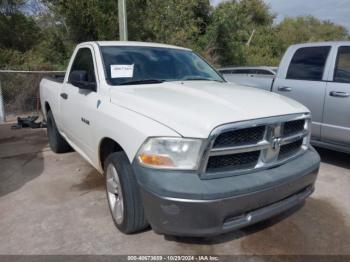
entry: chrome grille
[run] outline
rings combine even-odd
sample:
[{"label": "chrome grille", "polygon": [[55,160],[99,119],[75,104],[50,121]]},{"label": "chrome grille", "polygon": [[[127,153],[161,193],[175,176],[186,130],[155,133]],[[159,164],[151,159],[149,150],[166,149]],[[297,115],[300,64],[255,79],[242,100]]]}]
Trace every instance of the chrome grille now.
[{"label": "chrome grille", "polygon": [[298,152],[301,148],[303,141],[303,139],[299,139],[298,141],[294,142],[281,146],[280,151],[278,157],[279,161],[280,160],[287,158],[293,155]]},{"label": "chrome grille", "polygon": [[224,132],[218,136],[215,140],[213,147],[214,148],[240,146],[248,144],[253,144],[258,142],[262,140],[264,136],[265,132],[265,126],[256,126],[258,127],[245,128],[243,129]]},{"label": "chrome grille", "polygon": [[250,152],[235,154],[219,156],[211,156],[208,161],[207,170],[209,172],[214,172],[218,170],[223,171],[224,169],[229,170],[237,170],[249,168],[254,168],[257,163],[259,159],[260,151],[253,151],[255,152]]},{"label": "chrome grille", "polygon": [[291,121],[284,123],[283,128],[282,136],[284,137],[296,134],[303,131],[304,130],[305,120],[303,119],[299,120]]},{"label": "chrome grille", "polygon": [[241,174],[265,168],[269,168],[282,163],[301,154],[306,151],[309,143],[309,139],[311,120],[309,114],[300,114],[296,115],[291,115],[261,119],[239,123],[225,125],[214,129],[209,139],[208,145],[205,151],[201,166],[201,175],[204,177],[214,177],[227,174],[232,175],[236,173]]}]

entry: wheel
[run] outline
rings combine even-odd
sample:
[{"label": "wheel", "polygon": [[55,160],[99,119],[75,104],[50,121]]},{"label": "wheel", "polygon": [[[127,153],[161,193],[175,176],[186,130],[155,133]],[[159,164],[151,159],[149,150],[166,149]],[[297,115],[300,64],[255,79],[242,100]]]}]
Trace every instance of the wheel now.
[{"label": "wheel", "polygon": [[50,109],[47,114],[47,128],[49,143],[51,148],[53,152],[58,153],[63,153],[70,152],[73,150],[70,146],[66,141],[61,135],[58,130],[52,113]]},{"label": "wheel", "polygon": [[110,155],[106,160],[104,165],[106,182],[106,190],[109,208],[114,222],[117,228],[122,232],[126,234],[134,233],[144,229],[148,226],[148,224],[145,217],[143,205],[141,199],[137,182],[129,161],[125,153],[123,152],[117,152]]}]

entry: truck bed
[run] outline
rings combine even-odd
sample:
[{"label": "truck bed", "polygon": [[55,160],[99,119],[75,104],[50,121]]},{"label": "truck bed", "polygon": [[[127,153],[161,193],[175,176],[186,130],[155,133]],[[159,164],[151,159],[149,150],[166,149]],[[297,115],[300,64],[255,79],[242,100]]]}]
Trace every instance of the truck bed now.
[{"label": "truck bed", "polygon": [[44,76],[43,79],[45,79],[59,83],[63,83],[64,81],[65,75],[63,74],[56,74],[54,75]]}]

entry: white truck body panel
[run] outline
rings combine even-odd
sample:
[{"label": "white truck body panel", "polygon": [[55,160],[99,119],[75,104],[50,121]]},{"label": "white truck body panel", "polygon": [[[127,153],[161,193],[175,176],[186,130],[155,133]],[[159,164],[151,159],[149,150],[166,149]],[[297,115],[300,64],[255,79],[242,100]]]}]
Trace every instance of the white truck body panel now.
[{"label": "white truck body panel", "polygon": [[252,88],[243,87],[230,83],[221,83],[205,81],[188,81],[186,82],[167,82],[155,85],[132,86],[128,86],[120,88],[111,88],[111,101],[115,104],[141,113],[146,116],[156,120],[169,127],[185,137],[190,137],[207,138],[212,130],[219,125],[253,119],[307,112],[306,108],[300,104],[288,98],[268,92]]}]

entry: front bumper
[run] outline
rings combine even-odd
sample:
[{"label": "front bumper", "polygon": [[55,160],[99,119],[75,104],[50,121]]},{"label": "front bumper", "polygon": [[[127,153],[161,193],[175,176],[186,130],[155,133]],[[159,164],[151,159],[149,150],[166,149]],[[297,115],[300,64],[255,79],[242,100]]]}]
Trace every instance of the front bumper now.
[{"label": "front bumper", "polygon": [[266,170],[244,175],[207,180],[201,180],[197,173],[153,170],[141,167],[134,163],[134,169],[139,183],[144,206],[147,218],[152,227],[157,233],[186,236],[207,236],[220,234],[252,224],[266,219],[282,212],[304,201],[314,190],[314,184],[318,172],[320,160],[318,155],[314,150],[310,150],[301,156],[281,166]]}]

